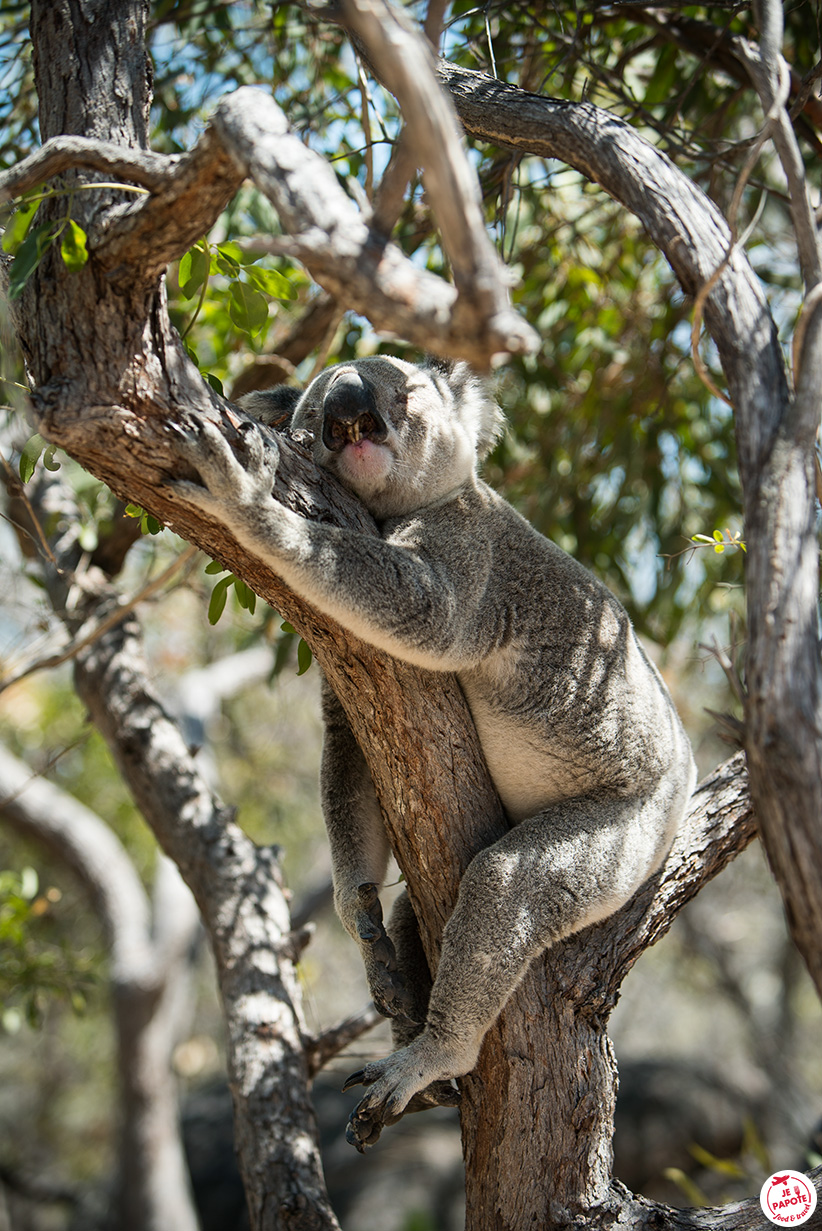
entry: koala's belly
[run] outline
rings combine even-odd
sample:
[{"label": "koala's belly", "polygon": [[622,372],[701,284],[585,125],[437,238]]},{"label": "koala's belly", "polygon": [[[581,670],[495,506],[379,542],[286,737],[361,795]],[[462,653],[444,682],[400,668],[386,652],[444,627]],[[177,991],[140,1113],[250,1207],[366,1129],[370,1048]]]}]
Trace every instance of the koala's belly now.
[{"label": "koala's belly", "polygon": [[596,776],[579,761],[572,748],[565,749],[559,744],[549,747],[529,726],[507,717],[464,688],[489,771],[510,820],[515,823],[534,815],[546,807],[565,799],[584,794],[597,784]]}]

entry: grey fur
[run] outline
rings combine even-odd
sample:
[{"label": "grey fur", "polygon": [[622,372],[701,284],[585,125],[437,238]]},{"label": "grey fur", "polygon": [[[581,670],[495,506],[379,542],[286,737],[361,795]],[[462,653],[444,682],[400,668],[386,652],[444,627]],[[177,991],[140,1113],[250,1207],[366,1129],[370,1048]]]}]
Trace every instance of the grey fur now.
[{"label": "grey fur", "polygon": [[696,780],[691,751],[665,685],[639,645],[624,609],[592,575],[535,530],[477,476],[477,465],[502,428],[500,411],[465,365],[420,367],[382,356],[332,368],[319,375],[294,405],[292,427],[312,434],[315,459],[355,491],[381,524],[381,539],[307,521],[272,500],[272,453],[252,431],[247,434],[249,462],[242,468],[219,433],[205,424],[191,443],[191,458],[207,487],[180,483],[181,492],[201,507],[229,512],[235,535],[301,595],[363,639],[400,658],[429,669],[456,672],[472,713],[492,777],[513,827],[504,838],[475,857],[462,880],[457,904],[444,932],[441,960],[421,1030],[426,997],[424,962],[409,934],[408,911],[401,905],[398,950],[416,970],[404,984],[371,891],[384,879],[388,847],[371,778],[337,702],[327,696],[322,794],[333,859],[336,908],[345,927],[360,944],[373,993],[384,1011],[397,1015],[399,1050],[348,1079],[370,1087],[351,1119],[348,1138],[361,1150],[406,1109],[448,1098],[446,1082],[473,1069],[482,1039],[536,955],[555,941],[618,910],[663,861]]}]

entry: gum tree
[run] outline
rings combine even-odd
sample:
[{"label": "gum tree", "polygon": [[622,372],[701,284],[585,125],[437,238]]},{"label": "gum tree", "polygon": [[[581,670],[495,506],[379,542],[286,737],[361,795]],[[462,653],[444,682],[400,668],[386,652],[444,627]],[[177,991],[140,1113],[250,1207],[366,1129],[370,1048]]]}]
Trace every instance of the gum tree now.
[{"label": "gum tree", "polygon": [[[721,211],[669,158],[618,116],[584,101],[556,100],[433,56],[427,40],[379,0],[344,0],[313,14],[346,29],[368,69],[398,100],[404,131],[369,209],[348,196],[326,161],[297,138],[268,92],[243,87],[219,100],[201,136],[183,153],[158,154],[148,148],[151,75],[146,49],[148,6],[136,0],[107,4],[36,1],[30,19],[42,148],[1,176],[7,198],[51,185],[6,276],[37,431],[130,501],[218,559],[294,625],[309,644],[345,708],[372,772],[432,965],[464,866],[504,825],[459,688],[448,676],[434,679],[372,651],[308,608],[234,541],[228,521],[203,519],[170,493],[168,479],[186,475],[176,426],[201,416],[218,424],[241,459],[243,414],[201,377],[170,322],[163,273],[212,227],[248,179],[272,205],[282,230],[271,246],[298,262],[336,303],[422,349],[487,366],[533,352],[540,339],[510,305],[504,270],[488,238],[477,181],[463,151],[459,129],[510,154],[560,159],[600,186],[640,220],[711,331],[734,407],[748,551],[748,646],[742,739],[758,825],[786,903],[794,936],[817,986],[822,991],[819,684],[813,445],[819,414],[818,242],[802,164],[787,111],[778,4],[757,11],[758,41],[733,35],[734,62],[755,88],[785,172],[807,296],[791,386],[764,293]],[[104,569],[89,568],[69,533],[51,578],[55,604],[77,641],[75,683],[149,824],[194,894],[214,949],[226,1019],[238,1148],[254,1227],[336,1226],[323,1189],[306,1085],[326,1046],[304,1036],[294,972],[301,939],[291,934],[274,857],[251,843],[199,778],[180,735],[147,684],[134,619],[123,611]],[[718,1211],[673,1211],[632,1196],[610,1178],[610,1150],[617,1074],[605,1027],[625,973],[689,898],[751,839],[755,827],[741,755],[703,782],[663,871],[619,914],[539,960],[487,1039],[476,1072],[460,1082],[470,1227],[590,1226],[753,1227],[762,1219],[756,1202]],[[309,515],[376,532],[356,502],[313,468],[296,442],[270,436],[280,455],[276,497]],[[420,166],[452,280],[428,272],[389,237],[414,167]],[[440,15],[432,4],[427,33],[435,37]]]}]

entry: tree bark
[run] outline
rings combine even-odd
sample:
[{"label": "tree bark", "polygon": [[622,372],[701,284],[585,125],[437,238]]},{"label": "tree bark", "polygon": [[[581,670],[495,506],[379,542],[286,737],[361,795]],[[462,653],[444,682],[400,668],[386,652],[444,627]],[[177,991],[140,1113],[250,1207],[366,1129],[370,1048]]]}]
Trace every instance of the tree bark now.
[{"label": "tree bark", "polygon": [[[137,235],[151,243],[151,220],[169,211],[160,188],[138,206],[107,205],[89,221],[96,241],[87,269],[69,278],[56,257],[41,268],[15,314],[36,389],[32,397],[41,430],[125,498],[135,501],[232,568],[307,638],[348,713],[374,775],[394,847],[408,883],[432,966],[465,864],[505,827],[457,681],[414,670],[361,644],[296,598],[234,541],[229,523],[202,520],[171,495],[165,480],[186,474],[176,448],[175,422],[195,412],[218,421],[235,447],[241,450],[240,416],[205,388],[170,328],[154,268],[186,240],[191,221],[163,231],[141,267]],[[581,1215],[592,1226],[630,1217],[647,1226],[688,1226],[685,1216],[629,1201],[609,1180],[615,1074],[605,1027],[621,978],[640,952],[662,932],[680,905],[750,838],[750,809],[739,793],[739,762],[704,789],[662,874],[613,919],[569,941],[538,962],[486,1041],[477,1071],[464,1081],[463,1121],[469,1176],[469,1226],[480,1228],[558,1227]],[[252,846],[185,767],[184,748],[171,766],[164,759],[176,736],[135,665],[134,630],[127,620],[78,658],[77,685],[111,744],[140,805],[193,888],[215,945],[227,1018],[240,1152],[256,1227],[334,1225],[316,1189],[315,1157],[305,1136],[288,1139],[275,1090],[308,1120],[300,1023],[292,1008],[287,923],[281,912],[276,864]],[[697,290],[727,254],[728,229],[705,197],[633,131],[588,105],[556,104],[444,66],[463,121],[492,140],[564,158],[598,179],[641,216],[689,291]],[[706,306],[741,417],[740,454],[747,478],[771,455],[787,407],[787,388],[776,338],[761,290],[743,257],[734,253]],[[279,168],[272,153],[271,130],[243,126],[246,102],[222,106],[214,130],[224,144],[204,144],[196,158],[171,165],[175,211],[210,164],[218,183],[210,211],[250,165],[263,189],[277,198]],[[296,447],[283,442],[275,495],[304,514],[375,532],[364,512]],[[395,330],[427,339],[439,354],[450,341],[466,349],[464,328],[451,313],[455,296],[436,290],[438,308],[426,316],[391,298],[389,276],[374,304],[383,325],[395,309]],[[346,290],[333,242],[337,219],[329,216],[327,245],[315,229],[329,209],[321,194],[312,206],[313,244],[296,243],[308,262],[319,258],[332,290]],[[114,114],[96,135],[141,145],[139,125],[117,134]],[[506,331],[486,321],[480,349],[486,358]],[[773,558],[758,539],[751,547],[767,578]],[[44,41],[55,36],[40,3],[35,27]],[[381,277],[400,268],[379,259],[368,267]],[[255,161],[255,132],[268,152],[265,167]],[[113,25],[133,14],[124,3],[113,14]],[[69,22],[68,0],[56,10]],[[181,824],[168,823],[170,803]],[[104,93],[112,79],[94,79]]]}]

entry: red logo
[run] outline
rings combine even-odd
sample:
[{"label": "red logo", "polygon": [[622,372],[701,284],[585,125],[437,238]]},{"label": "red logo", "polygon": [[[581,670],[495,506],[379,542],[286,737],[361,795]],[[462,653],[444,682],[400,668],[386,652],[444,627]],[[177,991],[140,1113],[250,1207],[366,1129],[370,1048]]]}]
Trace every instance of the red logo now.
[{"label": "red logo", "polygon": [[804,1174],[793,1171],[771,1175],[762,1186],[760,1194],[760,1202],[763,1212],[772,1223],[782,1226],[799,1226],[810,1218],[816,1208],[817,1194],[813,1185]]}]

